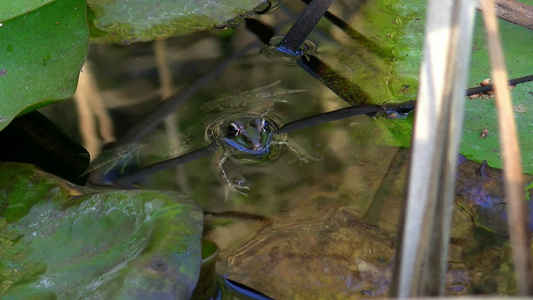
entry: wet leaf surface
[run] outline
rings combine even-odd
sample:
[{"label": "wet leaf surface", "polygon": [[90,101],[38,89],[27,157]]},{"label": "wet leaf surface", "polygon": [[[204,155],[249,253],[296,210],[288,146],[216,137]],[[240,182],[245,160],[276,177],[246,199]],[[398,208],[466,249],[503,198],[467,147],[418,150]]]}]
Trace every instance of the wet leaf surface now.
[{"label": "wet leaf surface", "polygon": [[88,32],[85,14],[85,0],[57,0],[9,20],[1,23],[0,32],[0,84],[3,88],[0,94],[0,131],[19,113],[33,110],[72,95],[76,88],[78,76],[88,50]]},{"label": "wet leaf surface", "polygon": [[75,186],[40,171],[29,165],[12,163],[0,163],[0,241],[2,248],[0,267],[0,296],[21,299],[32,297],[46,297],[75,298],[84,297],[109,298],[149,299],[170,297],[184,299],[190,296],[196,284],[201,260],[201,238],[203,214],[197,205],[180,194],[151,191],[101,191]]},{"label": "wet leaf surface", "polygon": [[54,1],[55,0],[24,0],[20,1],[2,1],[2,9],[0,12],[0,21],[5,21],[16,17]]},{"label": "wet leaf surface", "polygon": [[203,0],[199,1],[191,0],[172,1],[168,0],[159,1],[129,0],[114,0],[110,1],[98,0],[88,0],[88,4],[91,10],[89,16],[90,26],[97,30],[92,30],[91,36],[95,42],[116,42],[127,43],[153,40],[157,38],[186,34],[200,30],[205,30],[224,23],[233,18],[246,13],[264,2],[263,0],[249,0],[243,1],[227,0],[214,2]]},{"label": "wet leaf surface", "polygon": [[[500,152],[497,113],[494,98],[479,97],[466,102],[466,110],[463,137],[460,151],[468,158],[481,162],[486,159],[491,167],[502,168]],[[531,68],[533,64],[529,51],[533,46],[533,32],[527,29],[505,21],[500,20],[499,23],[507,70],[509,79],[531,75]],[[525,173],[533,173],[533,140],[531,128],[531,115],[533,107],[533,83],[529,82],[517,85],[511,92],[514,107],[520,107],[520,111],[515,110],[514,116],[516,121],[522,155],[522,165]],[[481,15],[477,15],[472,49],[472,55],[468,86],[473,87],[478,85],[484,80],[491,77],[486,34],[483,28]],[[479,141],[478,137],[484,128],[488,129],[488,135]],[[522,1],[533,6],[533,1]]]},{"label": "wet leaf surface", "polygon": [[[477,224],[497,234],[504,235],[508,234],[507,221],[507,216],[506,212],[507,208],[503,187],[503,174],[501,170],[490,167],[486,162],[478,164],[461,157],[459,161],[458,170],[457,196],[463,201],[457,202],[464,210],[470,214]],[[533,214],[533,202],[526,198],[528,210]],[[533,176],[529,175],[524,175],[525,182],[528,183],[532,181]],[[533,220],[529,214],[530,223],[529,230],[533,230]]]},{"label": "wet leaf surface", "polygon": [[[369,95],[372,103],[384,104],[401,100],[406,101],[416,98],[418,71],[422,53],[425,12],[425,3],[413,1],[370,1],[361,6],[350,23],[352,27],[367,36],[379,47],[380,51],[361,43],[345,43],[344,49],[337,52],[336,56],[339,67],[335,68],[350,78],[350,82],[356,83]],[[467,101],[463,135],[460,152],[470,159],[480,162],[487,160],[491,166],[501,168],[502,164],[500,153],[497,114],[493,98],[480,97]],[[533,31],[500,19],[499,23],[509,79],[531,75],[531,59],[528,49],[533,48]],[[529,82],[517,85],[511,92],[521,147],[524,172],[529,173],[533,172],[533,156],[530,151],[533,147],[530,128],[533,83]],[[476,21],[472,49],[471,65],[467,87],[476,87],[484,80],[490,77],[490,65],[483,22],[480,13],[476,11]],[[405,133],[412,130],[412,122],[392,122],[392,124],[382,123],[378,135],[373,127],[358,134],[365,139],[377,139],[388,145],[409,146],[411,136]],[[488,136],[478,141],[481,132],[486,128],[489,132]],[[528,0],[523,3],[533,5],[533,1]]]}]

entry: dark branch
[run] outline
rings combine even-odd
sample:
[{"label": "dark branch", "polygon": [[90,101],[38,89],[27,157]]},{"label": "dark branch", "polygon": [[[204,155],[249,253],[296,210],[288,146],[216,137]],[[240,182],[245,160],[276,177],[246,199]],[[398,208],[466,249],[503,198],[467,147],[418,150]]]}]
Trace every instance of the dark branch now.
[{"label": "dark branch", "polygon": [[[485,92],[490,91],[494,88],[492,84],[489,85],[471,88],[466,91],[466,96],[470,96],[471,95]],[[528,76],[517,78],[510,80],[509,81],[509,85],[514,85],[526,82],[533,81],[533,75],[529,75],[531,76]]]},{"label": "dark branch", "polygon": [[178,157],[153,164],[146,167],[141,168],[133,172],[119,177],[113,181],[113,186],[130,187],[132,183],[136,182],[149,175],[192,161],[202,158],[211,154],[215,152],[218,146],[216,142],[214,142],[209,145],[203,148],[198,149]]},{"label": "dark branch", "polygon": [[295,55],[299,55],[299,51],[298,51],[307,38],[334,0],[313,0],[306,8],[299,17],[284,37],[277,49],[279,51]]},{"label": "dark branch", "polygon": [[290,122],[281,127],[278,131],[278,133],[284,133],[293,131],[314,126],[327,122],[339,120],[358,115],[372,113],[376,113],[382,109],[378,106],[353,106],[321,114],[305,118]]},{"label": "dark branch", "polygon": [[135,126],[128,130],[124,136],[112,144],[112,148],[115,148],[139,142],[143,138],[168,116],[174,112],[179,106],[194,95],[199,90],[208,84],[223,72],[231,63],[259,45],[256,41],[246,46],[229,58],[218,65],[209,72],[197,80],[191,85],[167,99],[153,111],[146,116],[141,121],[137,122]]}]

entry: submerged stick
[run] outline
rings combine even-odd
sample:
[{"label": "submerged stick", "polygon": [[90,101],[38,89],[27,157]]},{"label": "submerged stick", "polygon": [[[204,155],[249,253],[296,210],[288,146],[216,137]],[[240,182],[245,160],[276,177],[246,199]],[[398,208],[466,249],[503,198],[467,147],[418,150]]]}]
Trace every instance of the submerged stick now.
[{"label": "submerged stick", "polygon": [[508,205],[508,223],[513,256],[514,269],[520,295],[524,296],[533,294],[530,242],[531,238],[527,227],[527,208],[525,207],[523,181],[522,171],[518,138],[510,94],[507,85],[508,80],[505,65],[493,0],[483,0],[482,4],[484,21],[486,29],[495,88],[496,102],[503,160],[504,185],[506,194],[506,201]]},{"label": "submerged stick", "polygon": [[403,113],[413,110],[415,105],[414,101],[410,101],[387,106],[368,105],[362,106],[353,106],[340,109],[316,115],[290,122],[282,126],[276,133],[284,133],[315,126],[328,122],[339,120],[359,115],[365,114],[373,116],[379,112],[396,111]]},{"label": "submerged stick", "polygon": [[278,131],[278,133],[284,133],[293,131],[314,126],[327,122],[339,120],[358,115],[363,114],[372,113],[376,113],[382,109],[378,106],[368,105],[370,106],[354,106],[341,109],[305,118],[290,122],[281,127]]},{"label": "submerged stick", "polygon": [[165,101],[140,121],[135,124],[128,132],[115,143],[111,146],[114,148],[131,144],[137,143],[143,138],[168,116],[173,113],[183,103],[194,95],[197,91],[205,86],[222,73],[231,63],[259,45],[256,41],[244,47],[232,56],[218,65],[209,72],[197,80],[193,83]]},{"label": "submerged stick", "polygon": [[194,160],[202,158],[211,154],[215,152],[217,148],[218,144],[216,142],[212,142],[211,144],[207,146],[193,151],[178,157],[150,165],[146,167],[141,168],[133,172],[119,177],[113,181],[113,186],[129,187],[135,182],[140,180],[149,175],[174,167],[181,165]]}]

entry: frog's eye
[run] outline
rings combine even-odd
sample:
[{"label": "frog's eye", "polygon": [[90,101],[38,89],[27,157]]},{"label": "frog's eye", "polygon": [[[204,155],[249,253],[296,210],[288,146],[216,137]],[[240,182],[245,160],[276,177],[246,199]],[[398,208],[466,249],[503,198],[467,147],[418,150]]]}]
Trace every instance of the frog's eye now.
[{"label": "frog's eye", "polygon": [[233,122],[228,125],[228,135],[231,136],[237,136],[239,134],[240,130],[240,129],[237,123]]},{"label": "frog's eye", "polygon": [[259,118],[252,120],[250,125],[264,132],[266,132],[270,130],[269,127],[269,125],[266,119],[257,117]]},{"label": "frog's eye", "polygon": [[266,119],[263,118],[261,121],[261,126],[263,130],[264,131],[265,131],[269,132],[271,129],[269,125],[269,124]]}]

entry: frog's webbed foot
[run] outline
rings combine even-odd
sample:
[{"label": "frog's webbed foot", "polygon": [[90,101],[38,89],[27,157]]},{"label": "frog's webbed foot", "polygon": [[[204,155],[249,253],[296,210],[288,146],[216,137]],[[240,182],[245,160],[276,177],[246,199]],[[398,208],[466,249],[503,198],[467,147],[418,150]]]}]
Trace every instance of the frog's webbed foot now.
[{"label": "frog's webbed foot", "polygon": [[[242,190],[250,190],[250,188],[244,185],[242,181],[239,180],[236,184],[230,181],[223,167],[224,162],[225,162],[228,157],[228,156],[224,155],[221,159],[218,164],[221,171],[223,177],[226,182],[228,187],[232,190],[243,195],[248,196],[248,194]],[[227,199],[227,190],[226,192],[226,201]]]},{"label": "frog's webbed foot", "polygon": [[311,161],[319,161],[323,159],[321,158],[316,158],[310,155],[300,146],[294,141],[289,139],[285,140],[287,141],[277,141],[272,143],[286,145],[289,149],[295,153],[297,157],[289,162],[290,163],[296,162],[297,161],[301,165],[307,164]]}]

